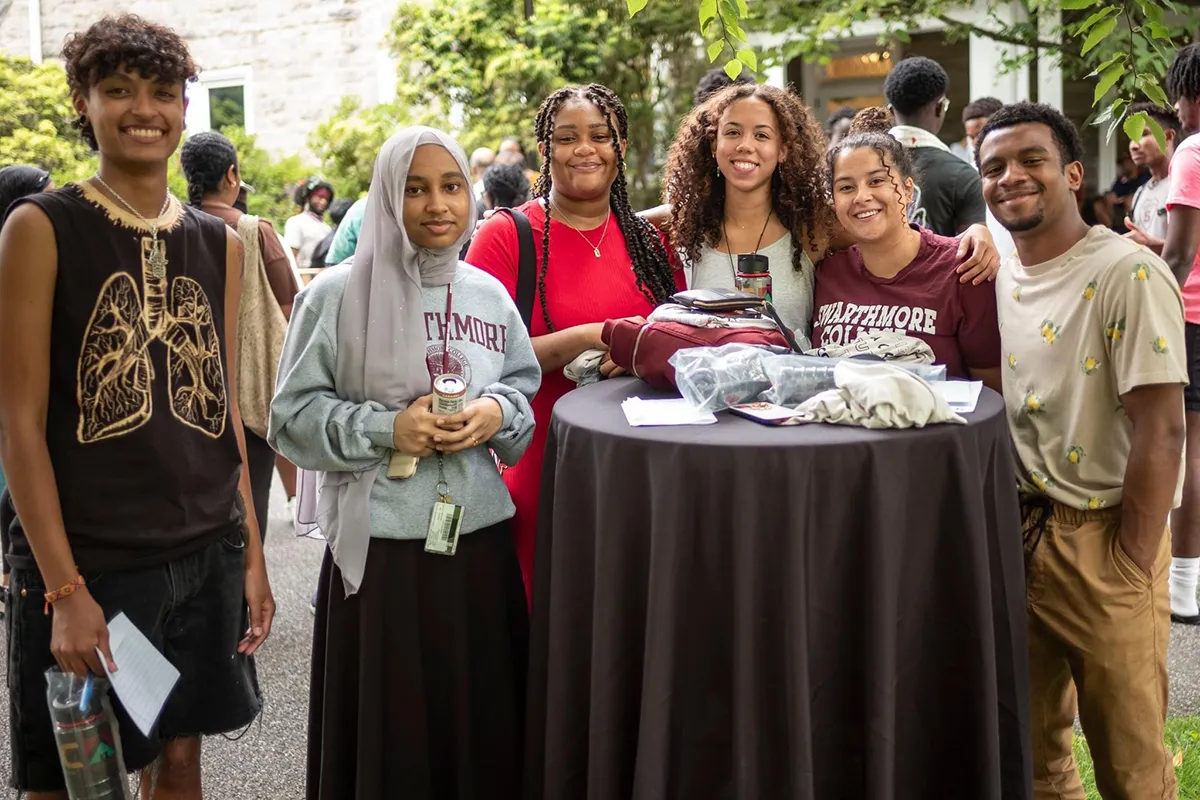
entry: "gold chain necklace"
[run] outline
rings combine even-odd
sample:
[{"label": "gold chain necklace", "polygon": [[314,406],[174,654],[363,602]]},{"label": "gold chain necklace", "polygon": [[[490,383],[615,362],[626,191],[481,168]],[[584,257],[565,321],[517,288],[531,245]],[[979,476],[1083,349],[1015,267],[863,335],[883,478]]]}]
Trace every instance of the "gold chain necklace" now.
[{"label": "gold chain necklace", "polygon": [[592,248],[595,258],[601,258],[601,253],[600,248],[606,236],[611,218],[612,214],[611,207],[608,211],[601,236],[598,242],[594,244],[573,224],[567,219],[568,215],[560,208],[551,207],[552,210],[556,210],[563,218],[564,223],[578,234]]}]

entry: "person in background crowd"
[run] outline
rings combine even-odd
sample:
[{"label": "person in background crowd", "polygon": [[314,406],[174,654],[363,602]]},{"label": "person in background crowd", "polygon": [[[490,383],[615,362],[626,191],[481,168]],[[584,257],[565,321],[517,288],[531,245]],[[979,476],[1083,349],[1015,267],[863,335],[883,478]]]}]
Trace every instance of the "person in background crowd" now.
[{"label": "person in background crowd", "polygon": [[1188,380],[1182,303],[1178,287],[1160,257],[1109,230],[1084,223],[1073,195],[1083,181],[1082,146],[1077,130],[1061,112],[1045,105],[1017,103],[995,113],[980,133],[977,154],[987,202],[996,216],[1013,234],[1018,255],[1004,264],[997,282],[1005,404],[1018,462],[1026,561],[1034,797],[1083,798],[1084,792],[1072,752],[1073,724],[1078,716],[1092,756],[1097,789],[1102,797],[1174,800],[1176,784],[1172,753],[1163,743],[1168,696],[1167,654],[1170,612],[1167,585],[1170,549],[1165,520],[1179,499],[1184,438],[1183,391]]},{"label": "person in background crowd", "polygon": [[524,169],[527,177],[532,185],[539,179],[539,172],[535,169],[536,165],[527,153],[519,137],[506,137],[501,143],[496,158],[493,163],[502,164],[518,164]]},{"label": "person in background crowd", "polygon": [[1185,335],[1190,383],[1184,394],[1187,426],[1187,455],[1182,503],[1172,516],[1172,560],[1170,584],[1172,618],[1178,623],[1200,624],[1200,610],[1197,603],[1197,584],[1200,577],[1200,275],[1194,267],[1200,260],[1200,137],[1194,135],[1200,128],[1200,44],[1191,44],[1179,50],[1166,75],[1165,87],[1175,106],[1183,137],[1170,161],[1170,187],[1167,197],[1167,233],[1161,255],[1181,286],[1186,320]]},{"label": "person in background crowd", "polygon": [[883,108],[867,108],[856,116],[849,135],[829,154],[829,180],[838,222],[855,245],[827,257],[817,271],[812,336],[814,347],[852,343],[859,334],[874,329],[898,330],[928,343],[938,364],[946,364],[948,377],[981,380],[991,389],[1001,391],[1001,359],[994,284],[988,281],[977,284],[959,282],[954,270],[960,259],[960,241],[910,224],[906,212],[915,185],[912,153],[889,134],[890,118]]},{"label": "person in background crowd", "polygon": [[[958,154],[968,162],[972,169],[976,169],[975,152],[976,138],[989,117],[1004,106],[997,98],[984,97],[971,102],[963,111],[964,126],[967,132],[963,152]],[[1007,259],[1015,250],[1015,244],[1010,233],[985,206],[986,224],[1001,260]]]},{"label": "person in background crowd", "polygon": [[487,147],[481,147],[472,152],[470,162],[473,187],[477,197],[482,197],[484,193],[483,177],[486,172],[493,164],[496,158],[496,153]]},{"label": "person in background crowd", "polygon": [[333,226],[333,230],[318,244],[313,253],[312,262],[314,267],[323,267],[333,265],[327,262],[328,254],[336,235],[336,233],[353,202],[344,198],[339,198],[330,205],[329,213]]},{"label": "person in background crowd", "polygon": [[485,205],[490,210],[520,207],[531,200],[532,189],[524,170],[516,164],[497,164],[488,168],[483,177],[484,192],[482,196]]},{"label": "person in background crowd", "polygon": [[[515,509],[488,448],[507,464],[516,463],[531,441],[534,424],[530,403],[541,381],[538,361],[518,311],[498,280],[456,259],[477,217],[466,155],[450,136],[428,128],[403,129],[384,144],[375,165],[363,233],[352,263],[326,269],[300,295],[287,340],[271,417],[270,442],[306,469],[323,477],[321,527],[330,543],[322,564],[312,659],[307,788],[309,800],[403,797],[407,800],[516,800],[521,796],[528,620],[519,566],[508,522]],[[452,417],[431,413],[430,386],[435,374],[456,373],[466,382],[467,407]],[[465,512],[453,546],[436,550],[430,521],[446,494]],[[456,330],[449,317],[506,332],[498,346]],[[389,478],[389,458],[422,459],[408,479]]]},{"label": "person in background crowd", "polygon": [[974,167],[975,139],[989,117],[1003,106],[1003,102],[993,97],[982,97],[971,102],[964,107],[962,114],[965,135],[963,140],[951,146],[951,151]]},{"label": "person in background crowd", "polygon": [[832,150],[848,133],[851,123],[858,111],[854,108],[843,106],[834,111],[829,117],[825,130],[828,150]]},{"label": "person in background crowd", "polygon": [[1123,220],[1129,215],[1131,208],[1130,199],[1150,178],[1149,172],[1135,163],[1129,152],[1122,152],[1118,158],[1118,177],[1105,197],[1110,209],[1113,229],[1119,233],[1128,233]]},{"label": "person in background crowd", "polygon": [[331,184],[312,176],[297,192],[296,200],[302,211],[285,222],[284,235],[285,241],[292,251],[300,269],[309,269],[314,267],[312,256],[317,245],[333,230],[324,220],[324,216],[335,195]]},{"label": "person in background crowd", "polygon": [[354,254],[357,244],[360,230],[367,206],[367,198],[363,197],[353,203],[347,211],[334,232],[334,237],[325,259],[326,265],[333,265],[344,262]]},{"label": "person in background crowd", "polygon": [[1150,179],[1135,192],[1130,203],[1130,214],[1124,221],[1128,232],[1125,236],[1161,255],[1167,234],[1168,226],[1167,200],[1171,184],[1170,166],[1181,131],[1177,115],[1152,103],[1140,103],[1130,107],[1130,113],[1143,113],[1158,122],[1164,134],[1165,151],[1160,149],[1151,129],[1147,124],[1138,140],[1130,140],[1129,149],[1134,164],[1149,171]]},{"label": "person in background crowd", "polygon": [[[188,184],[190,205],[220,219],[236,232],[243,213],[232,207],[242,186],[236,148],[225,136],[215,132],[202,132],[188,137],[181,150],[180,162]],[[252,270],[263,270],[275,300],[286,319],[290,316],[297,289],[293,273],[275,230],[269,221],[260,218],[257,223],[258,259],[245,265],[246,275]],[[244,426],[248,466],[255,510],[264,542],[269,514],[269,497],[277,456],[263,437]],[[247,348],[261,346],[265,339],[261,329],[266,321],[241,319],[239,329],[240,358],[250,357]],[[270,363],[277,363],[280,355],[278,351],[269,354]],[[255,400],[269,404],[270,397]]]},{"label": "person in background crowd", "polygon": [[[651,224],[634,213],[628,199],[624,160],[629,123],[623,104],[612,90],[594,83],[584,87],[564,87],[545,99],[536,118],[536,133],[543,169],[535,189],[538,198],[518,208],[531,219],[538,269],[531,335],[544,380],[532,406],[537,424],[529,451],[517,466],[508,465],[503,475],[516,508],[513,524],[527,592],[531,590],[539,492],[547,431],[555,403],[576,385],[563,374],[563,368],[588,350],[608,350],[600,338],[605,320],[646,315],[684,286],[683,273],[673,266],[662,237]],[[501,280],[511,297],[517,297],[519,246],[515,224],[508,214],[496,214],[482,224],[475,234],[466,260]],[[607,377],[617,370],[606,356],[600,371]]]},{"label": "person in background crowd", "polygon": [[233,204],[233,207],[244,214],[249,213],[248,206],[248,195],[254,191],[254,188],[243,181],[240,184],[237,198]]},{"label": "person in background crowd", "polygon": [[756,84],[754,74],[747,70],[743,70],[736,79],[730,79],[723,67],[715,67],[708,70],[697,83],[693,95],[693,108],[702,104],[718,92],[731,85],[738,84]]},{"label": "person in background crowd", "polygon": [[106,620],[122,612],[181,673],[149,737],[145,737],[113,697],[125,766],[141,774],[144,797],[200,798],[201,737],[244,729],[258,716],[261,700],[252,655],[269,635],[274,608],[250,487],[236,388],[237,320],[243,262],[240,240],[222,221],[180,203],[168,190],[168,166],[183,133],[187,86],[199,73],[183,41],[174,31],[130,15],[107,17],[67,39],[61,53],[81,136],[100,157],[93,178],[14,202],[0,236],[0,420],[5,433],[0,444],[18,517],[10,531],[14,589],[9,610],[9,687],[14,788],[32,800],[66,797],[63,767],[47,707],[45,671],[56,667],[80,677],[115,670]]},{"label": "person in background crowd", "polygon": [[[54,184],[49,173],[37,167],[22,165],[12,165],[0,169],[0,224],[2,224],[10,206],[18,199],[29,195],[54,190]],[[7,525],[0,521],[0,617],[3,617],[7,600],[6,589],[9,583],[10,566],[5,556],[8,550],[8,536]],[[7,502],[6,485],[2,465],[0,465],[0,507]]]},{"label": "person in background crowd", "polygon": [[911,150],[919,179],[914,190],[914,199],[909,216],[910,220],[943,236],[956,236],[973,223],[986,223],[986,209],[982,196],[979,176],[969,165],[953,155],[937,135],[943,125],[951,103],[946,95],[950,81],[944,69],[935,61],[922,57],[909,57],[896,64],[885,80],[884,91],[890,109],[895,116],[897,124],[890,134]]}]

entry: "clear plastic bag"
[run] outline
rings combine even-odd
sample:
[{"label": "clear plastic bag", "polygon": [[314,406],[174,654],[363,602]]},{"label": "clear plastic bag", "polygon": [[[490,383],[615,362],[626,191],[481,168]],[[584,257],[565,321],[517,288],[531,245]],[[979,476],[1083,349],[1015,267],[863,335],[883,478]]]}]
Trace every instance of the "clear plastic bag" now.
[{"label": "clear plastic bag", "polygon": [[[668,360],[675,371],[675,383],[682,396],[698,409],[715,413],[735,405],[762,400],[791,408],[826,390],[835,388],[834,369],[841,359],[776,352],[766,348],[743,344],[729,344],[714,348],[689,348],[678,351]],[[886,363],[905,369],[928,381],[945,381],[946,366],[888,361]]]},{"label": "clear plastic bag", "polygon": [[90,691],[84,692],[85,679],[54,669],[46,671],[48,706],[68,794],[70,800],[133,800],[126,774],[118,726],[108,696],[109,683],[106,678],[92,677]]},{"label": "clear plastic bag", "polygon": [[733,343],[714,348],[706,347],[681,349],[669,358],[668,363],[674,368],[676,385],[682,396],[693,406],[704,411],[715,412],[743,403],[753,401],[763,392],[770,388],[770,382],[762,366],[764,361],[774,355],[773,351],[757,346]]},{"label": "clear plastic bag", "polygon": [[[763,369],[770,386],[761,396],[761,400],[788,407],[794,407],[824,391],[836,388],[834,373],[837,364],[845,359],[788,354],[771,357],[763,361]],[[928,381],[944,381],[946,376],[946,365],[909,363],[894,361],[880,362],[906,370]]]}]

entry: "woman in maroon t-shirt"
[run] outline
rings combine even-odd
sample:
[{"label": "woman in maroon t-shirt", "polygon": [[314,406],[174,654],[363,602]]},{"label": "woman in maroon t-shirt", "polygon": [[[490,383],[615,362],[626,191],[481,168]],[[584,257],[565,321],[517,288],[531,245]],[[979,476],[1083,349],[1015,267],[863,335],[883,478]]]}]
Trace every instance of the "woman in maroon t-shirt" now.
[{"label": "woman in maroon t-shirt", "polygon": [[906,209],[913,200],[915,169],[907,150],[888,134],[887,114],[880,109],[868,109],[856,117],[852,133],[829,154],[833,199],[838,220],[856,244],[826,258],[817,271],[812,339],[815,347],[848,343],[864,333],[893,330],[925,341],[933,350],[936,363],[946,364],[949,377],[976,379],[1001,392],[1001,352],[994,283],[962,284],[953,269],[961,242],[909,225]]}]

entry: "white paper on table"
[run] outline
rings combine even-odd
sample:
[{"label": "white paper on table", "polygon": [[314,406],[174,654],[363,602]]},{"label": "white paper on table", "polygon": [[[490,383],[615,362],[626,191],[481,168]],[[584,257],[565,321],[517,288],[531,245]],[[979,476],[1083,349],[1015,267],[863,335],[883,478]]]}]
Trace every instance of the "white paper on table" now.
[{"label": "white paper on table", "polygon": [[949,380],[947,381],[931,381],[930,386],[940,393],[952,410],[959,413],[970,413],[975,411],[983,386],[982,381],[967,381]]},{"label": "white paper on table", "polygon": [[622,402],[622,409],[630,426],[666,426],[714,424],[718,419],[710,412],[697,410],[684,399],[666,399],[648,400],[636,397],[631,397]]},{"label": "white paper on table", "polygon": [[122,612],[108,623],[110,650],[118,671],[110,672],[103,655],[97,647],[97,651],[113,689],[132,720],[143,734],[148,737],[180,675],[178,671],[154,646],[149,640]]}]

